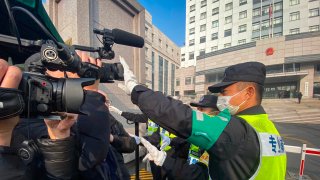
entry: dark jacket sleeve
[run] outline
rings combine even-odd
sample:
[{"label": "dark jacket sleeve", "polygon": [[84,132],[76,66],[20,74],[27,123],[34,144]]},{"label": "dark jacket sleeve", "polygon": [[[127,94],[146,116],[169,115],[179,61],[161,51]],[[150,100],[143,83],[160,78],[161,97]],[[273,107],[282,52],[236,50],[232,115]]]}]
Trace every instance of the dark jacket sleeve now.
[{"label": "dark jacket sleeve", "polygon": [[177,158],[173,158],[169,156],[167,156],[165,161],[162,167],[165,171],[169,179],[184,180],[208,180],[209,178],[208,169],[206,165],[200,162],[190,165],[183,159]]},{"label": "dark jacket sleeve", "polygon": [[175,134],[183,138],[187,138],[191,135],[192,127],[192,109],[188,106],[182,103],[181,101],[172,99],[172,98],[164,96],[161,92],[155,92],[141,85],[136,85],[131,94],[131,99],[133,103],[139,106],[140,110],[144,113],[157,124],[170,132]]},{"label": "dark jacket sleeve", "polygon": [[69,138],[57,140],[45,139],[39,139],[37,140],[37,144],[41,153],[43,157],[45,168],[47,176],[47,179],[76,179],[77,171],[77,163],[75,149],[75,141],[74,136],[70,136]]},{"label": "dark jacket sleeve", "polygon": [[79,170],[82,171],[90,170],[92,168],[101,163],[106,159],[108,152],[110,144],[109,139],[110,134],[109,113],[108,109],[105,105],[105,97],[99,93],[92,91],[86,91],[85,101],[81,108],[89,115],[79,115],[77,123],[76,134],[78,135],[80,156],[79,159]]},{"label": "dark jacket sleeve", "polygon": [[154,146],[159,148],[160,146],[161,138],[159,130],[160,132],[160,128],[158,128],[156,132],[153,133],[149,136],[144,136],[144,138],[148,141]]},{"label": "dark jacket sleeve", "polygon": [[111,144],[118,152],[123,153],[130,153],[134,151],[136,147],[136,143],[134,138],[129,135],[125,130],[122,124],[118,121],[112,116],[110,114],[110,120],[113,119],[113,123],[111,127],[111,134],[113,135],[114,139],[112,143]]},{"label": "dark jacket sleeve", "polygon": [[122,116],[128,120],[134,122],[143,123],[147,123],[148,121],[148,117],[144,114],[139,114],[128,112],[122,112],[121,116]]}]

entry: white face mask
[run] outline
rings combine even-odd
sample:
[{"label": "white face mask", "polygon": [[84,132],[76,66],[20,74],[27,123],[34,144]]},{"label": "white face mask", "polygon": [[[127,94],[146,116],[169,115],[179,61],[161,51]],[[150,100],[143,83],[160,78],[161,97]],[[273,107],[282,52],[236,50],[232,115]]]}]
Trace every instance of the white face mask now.
[{"label": "white face mask", "polygon": [[226,110],[224,109],[228,109],[231,115],[232,115],[236,114],[242,104],[246,102],[246,100],[239,104],[238,106],[232,105],[230,103],[231,98],[237,95],[246,89],[243,89],[243,90],[231,96],[218,96],[217,103],[217,108],[221,111]]}]

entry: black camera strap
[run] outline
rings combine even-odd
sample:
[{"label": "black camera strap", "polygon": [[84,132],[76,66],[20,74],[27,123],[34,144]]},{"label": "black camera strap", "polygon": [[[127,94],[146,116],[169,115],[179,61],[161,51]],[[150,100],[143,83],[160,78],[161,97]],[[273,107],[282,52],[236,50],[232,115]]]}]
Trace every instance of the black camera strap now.
[{"label": "black camera strap", "polygon": [[19,115],[23,112],[24,106],[25,105],[23,100],[22,93],[20,90],[9,88],[0,88],[0,120],[11,118]]}]

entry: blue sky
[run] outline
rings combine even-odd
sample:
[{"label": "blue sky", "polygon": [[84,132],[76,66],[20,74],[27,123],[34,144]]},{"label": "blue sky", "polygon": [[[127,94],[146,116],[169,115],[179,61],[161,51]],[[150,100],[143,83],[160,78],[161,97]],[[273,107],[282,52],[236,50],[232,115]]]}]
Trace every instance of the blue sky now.
[{"label": "blue sky", "polygon": [[174,42],[179,46],[183,46],[184,41],[185,37],[185,12],[186,0],[138,0],[139,3],[147,9],[152,16],[152,21],[155,26],[156,26]]}]

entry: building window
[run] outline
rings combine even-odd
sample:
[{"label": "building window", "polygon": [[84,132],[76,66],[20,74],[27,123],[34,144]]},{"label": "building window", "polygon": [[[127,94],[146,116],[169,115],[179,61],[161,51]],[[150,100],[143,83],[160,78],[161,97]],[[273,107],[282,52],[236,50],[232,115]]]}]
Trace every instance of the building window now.
[{"label": "building window", "polygon": [[247,0],[240,0],[239,2],[239,6],[241,6],[247,4]]},{"label": "building window", "polygon": [[213,46],[212,48],[211,46],[211,51],[215,51],[218,50],[218,46]]},{"label": "building window", "polygon": [[243,11],[239,13],[239,19],[242,19],[247,18],[247,11]]},{"label": "building window", "polygon": [[201,49],[199,52],[199,56],[205,55],[205,49]]},{"label": "building window", "polygon": [[314,17],[319,16],[319,8],[313,8],[315,9],[310,9],[309,12],[309,17]]},{"label": "building window", "polygon": [[225,5],[225,11],[231,10],[233,7],[233,3],[232,2]]},{"label": "building window", "polygon": [[211,36],[211,40],[215,40],[218,39],[218,33],[213,33]]},{"label": "building window", "polygon": [[215,28],[219,26],[219,22],[220,21],[216,20],[212,22],[212,28]]},{"label": "building window", "polygon": [[233,29],[228,29],[224,31],[224,37],[226,37],[231,36],[232,30]]},{"label": "building window", "polygon": [[189,40],[189,46],[193,46],[195,44],[195,40],[194,39],[190,39],[192,40]]},{"label": "building window", "polygon": [[212,16],[217,15],[215,14],[219,14],[219,7],[212,9]]},{"label": "building window", "polygon": [[282,3],[281,2],[279,3],[274,4],[273,11],[276,12],[282,10]]},{"label": "building window", "polygon": [[194,52],[190,52],[189,55],[189,60],[193,60],[194,58]]},{"label": "building window", "polygon": [[224,43],[224,48],[226,48],[231,47],[231,43],[226,43],[225,45]]},{"label": "building window", "polygon": [[151,78],[152,84],[152,90],[154,90],[154,86],[155,80],[154,82],[155,74],[154,76],[155,68],[155,56],[153,50],[152,52],[152,80]]},{"label": "building window", "polygon": [[169,74],[168,69],[169,71],[168,66],[168,61],[164,59],[164,94],[166,94],[167,96],[168,92],[168,72]]},{"label": "building window", "polygon": [[265,20],[263,21],[262,21],[261,25],[261,29],[264,30],[268,29],[269,27],[269,23],[270,25],[269,20]]},{"label": "building window", "polygon": [[148,32],[148,27],[145,27],[145,33],[147,36]]},{"label": "building window", "polygon": [[260,22],[256,22],[258,23],[253,23],[252,26],[252,31],[255,32],[260,31]]},{"label": "building window", "polygon": [[273,23],[274,26],[281,25],[282,25],[282,17],[276,17],[278,18],[274,18]]},{"label": "building window", "polygon": [[207,0],[202,0],[201,3],[201,8],[206,6],[207,4]]},{"label": "building window", "polygon": [[204,12],[200,14],[200,20],[207,18],[206,17],[206,12]]},{"label": "building window", "polygon": [[159,39],[159,46],[162,47],[162,41],[163,40]]},{"label": "building window", "polygon": [[228,24],[232,22],[232,16],[227,16],[229,17],[225,17],[225,24]]},{"label": "building window", "polygon": [[240,25],[238,31],[238,33],[246,32],[247,28],[247,26],[245,23],[244,25]]},{"label": "building window", "polygon": [[145,47],[145,56],[148,57],[148,47]]},{"label": "building window", "polygon": [[189,28],[189,35],[195,34],[195,28],[191,28],[190,30]]},{"label": "building window", "polygon": [[176,86],[180,86],[180,79],[178,77],[176,80]]},{"label": "building window", "polygon": [[257,8],[253,10],[253,17],[257,17],[261,15],[261,11],[260,8]]},{"label": "building window", "polygon": [[196,11],[195,10],[195,5],[191,5],[193,6],[190,6],[190,12]]},{"label": "building window", "polygon": [[213,2],[211,3],[219,2],[219,0],[213,0]]},{"label": "building window", "polygon": [[313,26],[309,26],[309,30],[310,32],[319,31],[319,25],[315,25]]},{"label": "building window", "polygon": [[300,33],[300,29],[298,28],[293,28],[295,29],[290,29],[289,35],[290,34],[296,34]]},{"label": "building window", "polygon": [[158,73],[159,71],[158,78],[158,89],[159,91],[163,91],[163,59],[160,55],[159,57],[159,64],[158,68],[159,66]]},{"label": "building window", "polygon": [[259,35],[258,37],[256,37],[252,38],[252,41],[256,41],[260,39]]},{"label": "building window", "polygon": [[206,24],[204,24],[200,26],[200,32],[202,32],[206,30]]},{"label": "building window", "polygon": [[193,17],[190,17],[189,22],[190,20],[190,24],[195,22],[195,16],[191,16]]},{"label": "building window", "polygon": [[190,77],[186,77],[185,80],[185,85],[191,85],[192,81],[192,78]]},{"label": "building window", "polygon": [[299,20],[300,18],[300,12],[298,11],[296,12],[290,13],[290,19],[289,17],[290,21],[292,21]]},{"label": "building window", "polygon": [[268,5],[263,7],[262,8],[262,16],[266,15],[270,15],[269,14],[270,5]]},{"label": "building window", "polygon": [[278,37],[282,36],[282,32],[278,32],[280,33],[274,33],[274,37]]},{"label": "building window", "polygon": [[206,36],[202,36],[201,38],[200,36],[200,43],[205,43],[206,41]]},{"label": "building window", "polygon": [[174,87],[175,81],[174,83],[175,77],[175,68],[176,70],[175,64],[171,64],[171,95],[174,95]]},{"label": "building window", "polygon": [[295,5],[300,4],[300,0],[290,0],[289,5],[291,6]]},{"label": "building window", "polygon": [[185,61],[185,54],[181,54],[181,61]]},{"label": "building window", "polygon": [[244,44],[246,43],[246,39],[240,39],[242,40],[238,40],[238,43],[239,45]]}]

